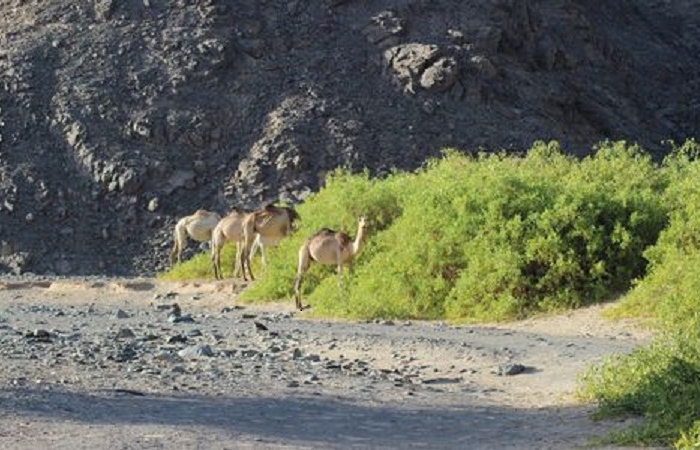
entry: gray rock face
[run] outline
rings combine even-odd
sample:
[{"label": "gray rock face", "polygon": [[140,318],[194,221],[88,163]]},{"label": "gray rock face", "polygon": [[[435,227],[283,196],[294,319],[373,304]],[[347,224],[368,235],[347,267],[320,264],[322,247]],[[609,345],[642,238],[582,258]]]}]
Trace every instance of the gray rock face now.
[{"label": "gray rock face", "polygon": [[691,2],[555,2],[517,1],[467,2],[451,0],[276,2],[219,2],[82,0],[77,2],[17,2],[0,13],[0,241],[11,244],[0,251],[0,273],[149,275],[165,267],[174,221],[201,207],[224,212],[234,206],[250,208],[273,198],[295,203],[320,187],[325,173],[338,166],[380,174],[394,168],[412,170],[447,145],[469,151],[477,149],[523,150],[537,139],[558,139],[573,154],[584,155],[602,138],[634,140],[660,154],[663,139],[681,140],[697,133],[697,106],[686,99],[697,98],[700,90],[700,21]]}]

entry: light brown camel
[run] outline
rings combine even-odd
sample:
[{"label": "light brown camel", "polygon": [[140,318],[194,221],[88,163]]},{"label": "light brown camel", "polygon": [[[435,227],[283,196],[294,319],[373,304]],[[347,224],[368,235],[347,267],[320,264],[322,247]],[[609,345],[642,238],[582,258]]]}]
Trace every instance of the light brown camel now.
[{"label": "light brown camel", "polygon": [[260,247],[262,253],[263,263],[263,268],[267,262],[265,252],[265,247],[275,247],[279,242],[283,238],[292,232],[294,228],[294,222],[299,219],[298,213],[292,207],[283,207],[267,204],[262,208],[248,215],[245,219],[243,226],[244,240],[243,251],[240,256],[244,279],[246,276],[246,267],[252,281],[254,278],[250,265],[250,258],[256,247]]},{"label": "light brown camel", "polygon": [[367,221],[365,217],[359,217],[358,228],[354,241],[347,233],[339,232],[326,228],[321,229],[304,242],[299,251],[297,273],[294,285],[295,302],[297,309],[302,310],[301,291],[301,285],[303,276],[313,262],[324,265],[337,265],[339,286],[342,281],[342,267],[347,266],[351,271],[354,258],[363,246],[367,228]]},{"label": "light brown camel", "polygon": [[182,253],[187,244],[187,240],[188,236],[195,241],[202,242],[210,240],[212,232],[221,218],[218,213],[200,209],[191,215],[181,218],[176,224],[174,231],[174,245],[170,254],[170,261],[173,265],[175,261],[180,262]]},{"label": "light brown camel", "polygon": [[243,222],[248,214],[234,209],[228,215],[221,219],[215,227],[211,235],[211,258],[215,279],[223,279],[220,258],[221,251],[226,242],[231,241],[236,243],[237,249],[236,257],[234,260],[234,276],[239,272],[240,268],[241,254],[243,247]]},{"label": "light brown camel", "polygon": [[[222,248],[227,241],[235,242],[237,246],[237,251],[234,263],[234,277],[242,271],[244,280],[250,275],[251,280],[254,279],[250,266],[250,255],[259,248],[262,254],[263,268],[267,265],[266,248],[276,246],[281,239],[292,231],[293,223],[298,217],[296,211],[291,208],[274,206],[269,204],[259,210],[251,213],[247,213],[235,210],[221,220],[212,234],[211,256],[215,277],[221,280],[222,274],[220,260],[220,253]],[[252,236],[252,243],[247,240],[247,236]]]}]

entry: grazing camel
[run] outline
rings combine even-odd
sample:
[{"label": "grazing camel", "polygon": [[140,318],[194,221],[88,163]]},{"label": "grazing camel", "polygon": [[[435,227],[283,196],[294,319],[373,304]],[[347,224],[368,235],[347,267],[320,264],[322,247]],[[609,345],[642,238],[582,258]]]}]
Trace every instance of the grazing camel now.
[{"label": "grazing camel", "polygon": [[215,279],[223,279],[221,268],[220,255],[222,249],[226,242],[231,241],[236,243],[237,247],[236,257],[234,261],[234,276],[238,273],[241,267],[240,265],[243,240],[243,222],[248,214],[234,209],[226,216],[219,221],[212,232],[211,237],[211,258]]},{"label": "grazing camel", "polygon": [[326,228],[321,229],[304,242],[299,251],[297,273],[294,285],[295,302],[297,309],[303,310],[301,299],[301,285],[303,276],[313,262],[324,265],[336,265],[340,284],[342,277],[342,267],[347,266],[351,271],[354,258],[363,245],[367,227],[367,221],[365,217],[360,217],[359,220],[357,233],[354,240],[347,234],[343,232],[339,232]]},{"label": "grazing camel", "polygon": [[175,261],[181,262],[181,255],[187,244],[187,240],[188,236],[195,241],[202,242],[210,240],[212,232],[221,218],[219,214],[201,209],[191,215],[181,218],[176,224],[174,231],[174,245],[170,254],[170,261],[173,265]]},{"label": "grazing camel", "polygon": [[265,252],[265,247],[275,247],[279,242],[283,238],[293,231],[294,222],[299,219],[298,213],[292,207],[283,207],[267,204],[262,208],[248,215],[243,224],[243,241],[244,239],[243,251],[241,255],[241,263],[243,270],[244,280],[246,275],[246,267],[252,281],[254,278],[250,265],[250,260],[251,256],[258,246],[261,250],[263,262],[263,268],[267,262]]}]

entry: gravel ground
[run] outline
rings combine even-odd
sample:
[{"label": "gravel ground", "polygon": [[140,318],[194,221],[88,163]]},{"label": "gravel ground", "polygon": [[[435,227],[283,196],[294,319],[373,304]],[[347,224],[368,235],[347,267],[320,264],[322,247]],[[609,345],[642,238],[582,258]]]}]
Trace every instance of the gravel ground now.
[{"label": "gravel ground", "polygon": [[310,319],[293,311],[293,304],[239,305],[228,282],[164,283],[148,279],[36,279],[0,278],[0,448],[10,449],[260,448],[393,448],[548,449],[575,448],[612,429],[628,425],[626,421],[594,422],[588,418],[591,406],[577,404],[572,397],[578,372],[609,354],[627,352],[649,341],[650,335],[628,323],[601,320],[599,306],[562,315],[500,325],[454,326],[439,322],[378,321],[367,323]]}]

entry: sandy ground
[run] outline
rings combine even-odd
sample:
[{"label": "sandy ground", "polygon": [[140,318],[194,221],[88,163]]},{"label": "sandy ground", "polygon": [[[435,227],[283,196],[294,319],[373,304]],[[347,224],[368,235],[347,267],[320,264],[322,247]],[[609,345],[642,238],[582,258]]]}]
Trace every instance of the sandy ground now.
[{"label": "sandy ground", "polygon": [[[439,322],[357,322],[312,320],[293,311],[293,304],[238,305],[229,283],[165,283],[152,280],[73,280],[25,281],[0,279],[0,336],[2,367],[0,374],[0,449],[23,449],[262,448],[389,448],[552,449],[590,447],[591,439],[630,424],[626,421],[591,421],[591,406],[578,404],[573,397],[578,372],[609,354],[624,353],[648,342],[650,334],[628,322],[611,322],[601,318],[602,306],[510,324],[453,327]],[[172,323],[166,320],[167,307],[176,301],[194,323]],[[194,344],[212,347],[212,357],[180,357],[182,349]],[[513,377],[498,375],[498,367],[517,363],[527,368]],[[43,329],[50,335],[46,342],[34,338]],[[174,341],[173,337],[189,336],[187,343]],[[119,356],[126,350],[134,350],[128,358]],[[129,328],[127,339],[120,333]]]}]

